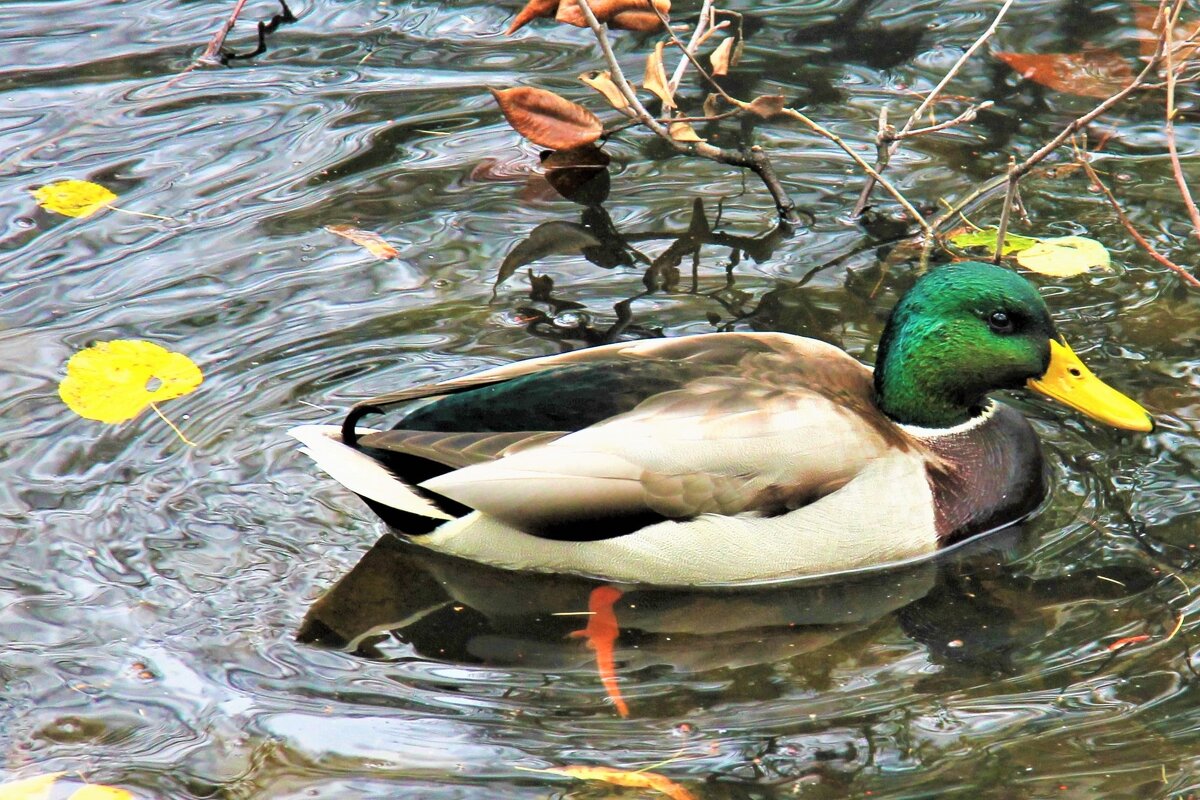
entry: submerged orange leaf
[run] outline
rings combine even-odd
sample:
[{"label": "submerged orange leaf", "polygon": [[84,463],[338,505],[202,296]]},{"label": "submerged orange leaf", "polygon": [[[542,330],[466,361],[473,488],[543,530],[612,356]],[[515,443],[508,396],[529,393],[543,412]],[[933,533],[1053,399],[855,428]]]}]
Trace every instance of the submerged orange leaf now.
[{"label": "submerged orange leaf", "polygon": [[92,182],[72,179],[55,182],[41,187],[34,191],[33,195],[39,206],[50,211],[72,217],[87,217],[99,210],[110,206],[119,197],[104,186]]},{"label": "submerged orange leaf", "polygon": [[518,87],[505,90],[490,90],[509,124],[520,134],[536,144],[555,150],[575,148],[590,144],[598,139],[603,131],[602,123],[591,111],[550,91],[528,87]]},{"label": "submerged orange leaf", "polygon": [[400,253],[376,233],[359,229],[349,225],[339,224],[325,226],[325,230],[349,240],[363,247],[376,257],[385,260],[397,257]]},{"label": "submerged orange leaf", "polygon": [[573,632],[572,637],[586,639],[588,648],[596,653],[597,666],[602,684],[620,716],[624,718],[629,716],[628,706],[623,698],[617,681],[614,656],[614,647],[619,634],[619,627],[613,607],[623,594],[619,589],[609,586],[601,586],[592,590],[589,597],[589,610],[592,614],[585,629]]},{"label": "submerged orange leaf", "polygon": [[607,767],[595,766],[568,766],[548,769],[530,770],[544,773],[561,775],[587,781],[597,781],[625,787],[651,789],[674,800],[696,800],[695,795],[681,785],[658,773],[643,771],[630,771]]},{"label": "submerged orange leaf", "polygon": [[1134,81],[1134,75],[1130,63],[1118,52],[1106,49],[1073,53],[1030,54],[999,52],[994,54],[1026,79],[1060,92],[1096,98],[1106,98],[1125,88]]}]

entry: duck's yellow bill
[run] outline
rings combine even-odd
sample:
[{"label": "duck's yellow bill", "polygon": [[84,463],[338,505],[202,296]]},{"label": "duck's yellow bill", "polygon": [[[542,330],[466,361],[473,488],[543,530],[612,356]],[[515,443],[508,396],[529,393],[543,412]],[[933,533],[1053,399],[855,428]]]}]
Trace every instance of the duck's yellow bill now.
[{"label": "duck's yellow bill", "polygon": [[1051,360],[1044,376],[1026,382],[1029,388],[1109,425],[1123,429],[1146,432],[1153,430],[1154,424],[1148,412],[1133,400],[1109,386],[1093,374],[1066,344],[1056,340],[1050,340]]}]

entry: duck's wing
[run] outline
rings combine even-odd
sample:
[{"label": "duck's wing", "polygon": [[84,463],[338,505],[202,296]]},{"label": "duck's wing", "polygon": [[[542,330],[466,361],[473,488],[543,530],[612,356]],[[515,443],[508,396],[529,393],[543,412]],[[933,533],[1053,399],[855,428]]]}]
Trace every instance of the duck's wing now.
[{"label": "duck's wing", "polygon": [[692,518],[705,513],[776,515],[801,507],[845,485],[875,458],[919,446],[874,408],[870,370],[830,344],[778,334],[729,333],[614,345],[516,364],[466,378],[373,399],[368,404],[390,403],[422,396],[443,396],[406,417],[398,430],[361,437],[361,445],[429,458],[454,469],[420,482],[422,489],[499,519],[529,533],[560,538],[609,538],[656,520]]}]

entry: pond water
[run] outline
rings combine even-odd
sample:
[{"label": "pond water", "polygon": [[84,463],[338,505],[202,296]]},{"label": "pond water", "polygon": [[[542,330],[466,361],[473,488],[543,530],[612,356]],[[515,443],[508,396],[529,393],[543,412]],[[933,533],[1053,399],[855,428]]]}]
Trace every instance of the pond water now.
[{"label": "pond water", "polygon": [[[0,779],[63,771],[153,797],[601,798],[657,795],[532,771],[566,764],[655,769],[702,798],[1177,798],[1200,792],[1196,574],[1200,311],[1178,279],[1137,250],[1085,179],[1067,172],[1026,185],[1031,235],[1087,233],[1112,249],[1114,269],[1068,279],[1038,279],[1064,333],[1097,373],[1145,403],[1161,424],[1152,436],[1125,436],[1028,397],[1012,398],[1042,433],[1053,471],[1054,495],[1031,523],[928,564],[848,581],[753,592],[628,591],[616,601],[615,674],[630,715],[619,717],[586,641],[577,637],[595,585],[580,579],[522,578],[420,553],[389,536],[358,500],[318,471],[283,433],[298,422],[335,422],[352,401],[391,389],[610,339],[731,329],[787,331],[827,339],[870,361],[887,310],[916,274],[915,255],[874,239],[847,219],[861,181],[836,149],[785,121],[759,124],[754,133],[813,222],[786,235],[758,182],[722,165],[675,157],[637,131],[611,141],[608,200],[586,209],[555,194],[538,172],[538,150],[506,126],[485,88],[529,83],[587,99],[573,76],[602,64],[588,33],[542,21],[505,38],[516,3],[297,0],[295,23],[279,27],[257,59],[185,72],[234,5],[224,0],[9,0],[0,5],[0,359],[0,519]],[[901,119],[991,21],[994,2],[735,2],[752,36],[729,86],[742,95],[781,92],[869,154],[880,106]],[[906,146],[893,169],[902,189],[928,206],[959,195],[1042,142],[1095,101],[1037,88],[982,52],[951,87],[954,94],[997,101],[977,122]],[[91,342],[118,338],[147,339],[188,355],[205,373],[200,389],[161,408],[198,446],[187,448],[153,412],[116,426],[78,418],[56,396],[68,357]],[[1109,137],[1099,161],[1142,230],[1183,265],[1197,260],[1164,153],[1160,94],[1146,93],[1092,131]],[[1090,44],[1132,48],[1127,4],[1031,0],[1017,4],[993,43],[999,51],[1064,52]],[[682,254],[682,277],[661,270],[648,293],[644,265],[619,252],[542,255],[494,288],[503,259],[541,225],[543,243],[569,240],[578,223],[613,226],[652,259],[675,243],[697,213],[733,239]],[[28,191],[67,177],[96,181],[118,193],[118,206],[171,220],[107,211],[76,220],[38,209]],[[378,232],[401,252],[386,262],[323,229],[340,223]],[[253,0],[228,43],[240,52],[254,48],[253,23],[279,7]],[[622,33],[617,54],[638,78],[648,42]],[[1179,143],[1193,178],[1200,138],[1186,115]],[[995,205],[973,212],[978,223],[994,223]],[[698,103],[703,87],[687,81],[682,94]]]}]

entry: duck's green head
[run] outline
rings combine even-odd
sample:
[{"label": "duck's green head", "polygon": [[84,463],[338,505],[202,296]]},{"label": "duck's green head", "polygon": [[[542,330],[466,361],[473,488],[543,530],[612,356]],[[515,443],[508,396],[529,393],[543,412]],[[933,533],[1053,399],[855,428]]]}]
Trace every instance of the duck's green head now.
[{"label": "duck's green head", "polygon": [[1131,430],[1148,431],[1154,427],[1150,416],[1140,405],[1096,378],[1057,334],[1046,305],[1033,285],[1009,269],[977,262],[962,262],[937,268],[919,279],[894,308],[881,340],[875,374],[876,400],[882,411],[898,422],[940,429],[963,423],[980,412],[990,391],[1029,387],[1110,425]]}]

